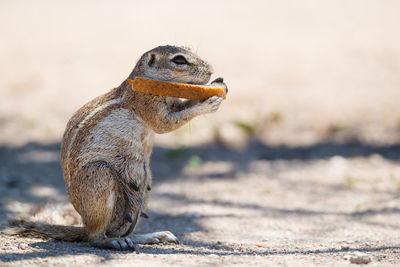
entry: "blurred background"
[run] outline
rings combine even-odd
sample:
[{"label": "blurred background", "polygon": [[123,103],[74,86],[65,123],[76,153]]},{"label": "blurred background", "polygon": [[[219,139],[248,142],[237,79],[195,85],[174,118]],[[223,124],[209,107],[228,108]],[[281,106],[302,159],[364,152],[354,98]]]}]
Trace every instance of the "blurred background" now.
[{"label": "blurred background", "polygon": [[[398,31],[398,5],[396,1],[387,1],[383,4],[376,1],[279,1],[249,1],[246,5],[239,1],[205,1],[188,3],[184,1],[119,1],[112,3],[105,1],[60,2],[44,1],[1,1],[0,87],[2,95],[0,109],[2,127],[0,137],[3,143],[22,143],[35,140],[46,141],[59,140],[68,119],[74,111],[89,100],[117,86],[127,77],[141,54],[159,45],[170,44],[190,47],[214,66],[216,76],[223,76],[231,88],[229,97],[217,114],[191,122],[192,132],[185,138],[203,133],[201,141],[209,141],[212,135],[203,128],[221,126],[232,121],[240,121],[261,131],[262,138],[274,143],[308,144],[320,140],[327,130],[337,131],[354,129],[356,137],[368,142],[391,143],[399,141],[400,119],[398,102],[400,94],[400,38]],[[270,118],[279,124],[265,129]],[[198,138],[192,138],[187,144],[195,143]]]},{"label": "blurred background", "polygon": [[[141,54],[159,45],[169,44],[189,47],[214,67],[216,77],[223,76],[229,87],[229,94],[217,113],[197,118],[176,132],[157,136],[152,165],[155,187],[151,208],[155,214],[218,213],[236,214],[221,229],[205,219],[194,226],[210,230],[220,241],[226,225],[237,225],[247,213],[259,214],[258,227],[271,227],[271,217],[279,218],[279,212],[310,209],[318,216],[359,213],[369,225],[353,223],[354,227],[375,227],[372,232],[391,238],[400,234],[387,228],[388,218],[399,219],[398,209],[400,186],[400,55],[399,15],[400,2],[396,1],[165,1],[15,1],[1,0],[0,6],[0,164],[1,210],[8,214],[31,209],[34,204],[50,201],[67,202],[59,162],[59,145],[66,123],[75,110],[91,99],[117,86],[127,77]],[[192,231],[183,229],[177,235],[193,240]],[[260,237],[241,234],[235,237],[244,242]],[[275,230],[276,238],[286,235],[278,226]],[[166,212],[164,205],[174,204],[177,209]],[[180,218],[168,217],[173,228]],[[334,231],[327,241],[340,234]],[[370,209],[378,212],[362,214]],[[313,225],[305,220],[303,225]]]}]

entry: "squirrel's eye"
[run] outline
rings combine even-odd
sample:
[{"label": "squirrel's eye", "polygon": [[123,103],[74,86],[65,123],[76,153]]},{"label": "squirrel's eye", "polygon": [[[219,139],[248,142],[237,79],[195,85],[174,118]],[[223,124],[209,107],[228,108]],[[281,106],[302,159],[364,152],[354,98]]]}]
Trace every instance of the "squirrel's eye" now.
[{"label": "squirrel's eye", "polygon": [[188,64],[187,60],[185,59],[186,58],[180,55],[176,56],[171,60],[176,64],[180,65],[184,64]]},{"label": "squirrel's eye", "polygon": [[156,55],[152,54],[151,53],[150,58],[148,62],[148,65],[151,66],[154,64],[155,60],[155,56]]}]

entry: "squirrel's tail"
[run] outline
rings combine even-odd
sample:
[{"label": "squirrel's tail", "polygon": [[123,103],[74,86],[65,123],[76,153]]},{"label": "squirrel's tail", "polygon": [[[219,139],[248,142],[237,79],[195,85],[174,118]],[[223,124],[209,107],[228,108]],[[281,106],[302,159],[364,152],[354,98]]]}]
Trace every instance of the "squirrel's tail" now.
[{"label": "squirrel's tail", "polygon": [[14,219],[9,221],[10,227],[6,228],[3,233],[11,235],[15,235],[30,236],[41,237],[70,242],[88,242],[88,235],[83,227],[72,226],[54,225],[43,222],[34,222],[21,219]]}]

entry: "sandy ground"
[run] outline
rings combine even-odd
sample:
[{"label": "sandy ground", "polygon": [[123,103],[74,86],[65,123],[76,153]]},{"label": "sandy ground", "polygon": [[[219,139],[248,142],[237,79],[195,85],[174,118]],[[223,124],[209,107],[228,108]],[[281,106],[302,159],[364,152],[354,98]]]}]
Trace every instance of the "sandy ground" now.
[{"label": "sandy ground", "polygon": [[152,159],[154,182],[148,219],[140,222],[136,232],[170,230],[181,240],[179,245],[139,246],[136,253],[91,249],[86,243],[69,243],[0,235],[0,265],[11,266],[29,265],[56,266],[74,265],[185,266],[219,266],[224,265],[253,266],[278,265],[301,266],[340,266],[363,260],[373,266],[398,266],[400,262],[400,37],[398,33],[400,3],[396,1],[274,1],[205,1],[189,3],[185,1],[120,1],[88,1],[55,3],[51,1],[0,1],[0,185],[0,223],[5,224],[7,216],[32,214],[46,203],[53,203],[55,221],[69,206],[59,165],[60,140],[67,121],[74,111],[90,99],[121,83],[142,53],[160,44],[173,44],[189,46],[214,66],[216,76],[223,76],[231,89],[228,98],[216,114],[200,117],[173,133],[157,136]]}]

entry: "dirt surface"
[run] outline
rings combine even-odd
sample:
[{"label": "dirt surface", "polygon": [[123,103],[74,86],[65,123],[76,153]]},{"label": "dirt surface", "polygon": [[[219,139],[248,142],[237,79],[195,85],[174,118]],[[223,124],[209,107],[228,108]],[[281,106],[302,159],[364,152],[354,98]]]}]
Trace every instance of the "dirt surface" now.
[{"label": "dirt surface", "polygon": [[62,215],[71,208],[66,195],[59,162],[60,140],[67,121],[74,111],[90,99],[121,83],[142,53],[160,44],[189,45],[214,66],[216,76],[223,76],[230,88],[228,97],[216,114],[199,117],[174,133],[157,136],[151,163],[154,179],[148,219],[141,221],[136,231],[142,233],[164,230],[172,231],[182,242],[177,245],[142,245],[136,253],[94,249],[83,243],[69,243],[0,234],[0,266],[38,265],[45,266],[97,265],[122,266],[257,266],[282,265],[297,266],[367,264],[371,266],[398,266],[400,262],[400,39],[398,32],[400,3],[393,1],[336,1],[330,4],[319,1],[251,1],[246,5],[238,1],[202,1],[198,3],[178,1],[135,3],[124,1],[103,2],[97,1],[65,2],[56,4],[51,1],[1,1],[0,6],[0,91],[0,222],[3,228],[8,216],[33,214],[40,208],[52,210],[52,223],[73,223]]}]

